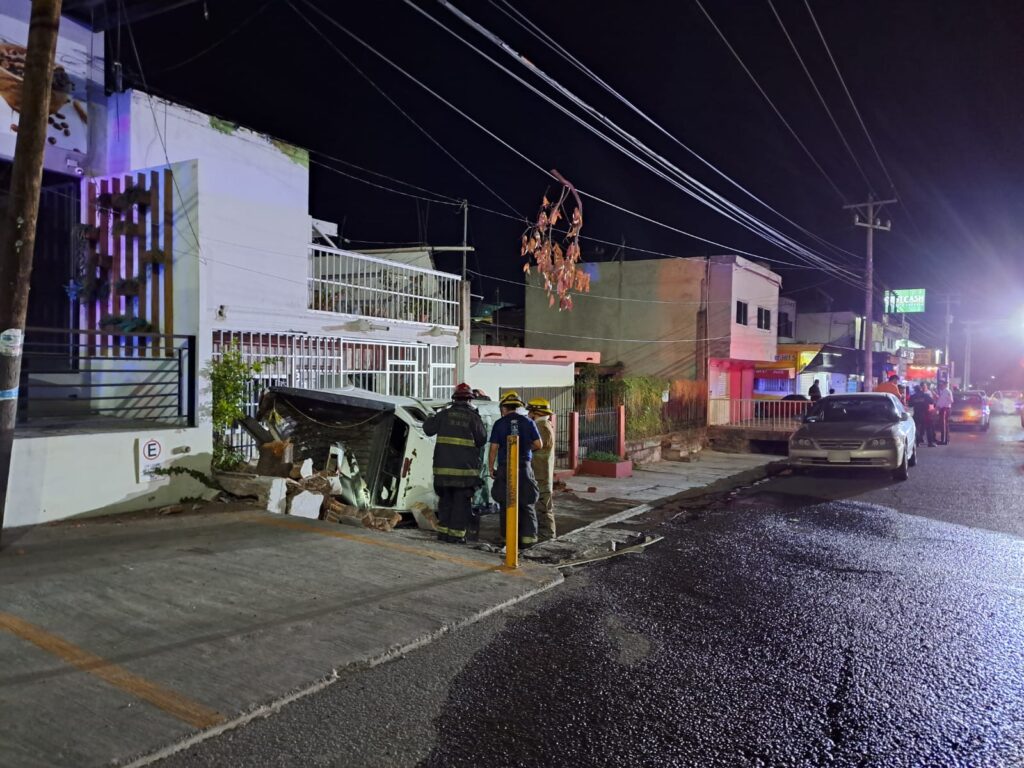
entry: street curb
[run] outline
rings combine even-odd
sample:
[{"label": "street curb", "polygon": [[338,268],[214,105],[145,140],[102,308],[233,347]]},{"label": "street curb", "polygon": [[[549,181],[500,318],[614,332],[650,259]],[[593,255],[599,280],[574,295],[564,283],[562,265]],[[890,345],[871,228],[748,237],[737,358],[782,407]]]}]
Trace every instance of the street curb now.
[{"label": "street curb", "polygon": [[115,759],[111,764],[123,768],[140,768],[151,764],[260,718],[268,717],[293,702],[321,691],[342,679],[346,674],[372,668],[400,657],[427,645],[450,633],[471,625],[489,616],[504,610],[562,584],[566,578],[557,568],[546,568],[551,578],[545,583],[503,602],[487,607],[459,620],[447,623],[408,642],[345,664],[332,670],[329,674],[314,681],[305,687],[257,707],[215,727],[198,732],[172,744],[126,762]]},{"label": "street curb", "polygon": [[596,529],[612,525],[676,502],[697,500],[706,496],[718,496],[730,493],[740,488],[749,486],[775,476],[788,468],[788,461],[778,460],[749,470],[745,470],[715,481],[707,485],[689,489],[657,500],[626,509],[610,516],[590,523],[569,533],[565,537],[570,537],[578,532]]}]

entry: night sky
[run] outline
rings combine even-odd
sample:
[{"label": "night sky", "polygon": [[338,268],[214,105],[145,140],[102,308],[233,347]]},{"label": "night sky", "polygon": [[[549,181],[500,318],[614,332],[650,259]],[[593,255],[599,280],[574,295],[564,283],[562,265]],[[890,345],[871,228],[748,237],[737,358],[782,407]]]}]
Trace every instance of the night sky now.
[{"label": "night sky", "polygon": [[[876,237],[876,270],[884,286],[960,292],[956,318],[994,321],[975,343],[974,377],[1024,377],[1024,90],[1024,4],[1017,0],[813,1],[811,6],[902,202],[884,211],[894,228]],[[869,180],[865,181],[817,98],[768,3],[706,0],[703,5],[840,192],[823,177],[737,63],[696,2],[515,2],[515,7],[699,155],[790,219],[859,258],[837,255],[807,238],[648,126],[488,2],[457,0],[459,6],[579,96],[732,202],[855,270],[863,270],[864,235],[841,205],[894,193],[858,122],[802,0],[775,0],[776,7]],[[426,137],[295,13],[285,0],[209,0],[188,6],[133,25],[150,90],[308,148],[313,152],[311,214],[341,223],[351,248],[426,241],[434,245],[460,244],[463,224],[457,208],[387,192],[315,164],[417,195],[432,196],[328,159],[327,155],[498,212],[531,216],[551,182],[544,175],[429,95],[297,1],[296,5],[383,91],[496,194],[484,187]],[[698,203],[591,135],[399,0],[355,3],[313,0],[332,17],[545,168],[556,168],[581,188],[657,220],[743,250],[792,263],[794,258]],[[725,252],[586,200],[584,235],[680,256]],[[474,208],[470,215],[470,241],[479,250],[470,268],[506,280],[522,280],[518,244],[522,223]],[[784,289],[812,309],[822,308],[826,288],[836,309],[863,308],[858,294],[814,269],[775,266],[784,277]],[[420,7],[524,77],[528,73],[437,3],[419,0]],[[936,301],[915,326],[917,341],[940,346],[943,314]],[[521,301],[522,288],[477,276],[474,292]],[[131,80],[140,80],[124,31],[120,55]],[[587,260],[613,259],[616,248],[587,243]],[[117,31],[108,35],[108,58],[117,57]],[[963,336],[954,329],[953,356],[960,359]],[[650,256],[629,250],[626,259]]]}]

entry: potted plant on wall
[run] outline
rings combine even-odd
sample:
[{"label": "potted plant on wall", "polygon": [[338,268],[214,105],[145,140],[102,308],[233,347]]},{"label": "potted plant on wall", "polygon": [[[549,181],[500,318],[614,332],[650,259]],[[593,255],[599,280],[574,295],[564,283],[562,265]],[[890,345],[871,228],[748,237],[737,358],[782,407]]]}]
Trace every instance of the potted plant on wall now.
[{"label": "potted plant on wall", "polygon": [[613,453],[601,451],[591,451],[582,459],[579,470],[579,474],[615,478],[627,478],[632,476],[633,464],[631,460],[624,459]]}]

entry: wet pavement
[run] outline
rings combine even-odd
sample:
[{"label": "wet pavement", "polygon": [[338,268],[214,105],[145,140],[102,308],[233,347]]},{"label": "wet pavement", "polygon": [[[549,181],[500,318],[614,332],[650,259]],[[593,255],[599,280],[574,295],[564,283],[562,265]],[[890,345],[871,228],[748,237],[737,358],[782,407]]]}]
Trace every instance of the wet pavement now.
[{"label": "wet pavement", "polygon": [[1024,433],[1015,419],[1001,418],[987,434],[954,433],[952,446],[922,449],[919,465],[904,484],[882,476],[776,477],[711,506],[663,507],[633,527],[666,537],[640,554],[624,555],[570,574],[566,586],[502,616],[495,616],[383,667],[360,672],[267,718],[173,756],[165,765],[511,766],[1024,766]]}]

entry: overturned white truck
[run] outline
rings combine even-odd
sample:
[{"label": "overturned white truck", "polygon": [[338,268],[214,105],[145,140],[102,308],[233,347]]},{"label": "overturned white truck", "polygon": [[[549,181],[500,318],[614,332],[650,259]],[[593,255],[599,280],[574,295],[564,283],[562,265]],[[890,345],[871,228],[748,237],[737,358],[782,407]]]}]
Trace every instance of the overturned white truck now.
[{"label": "overturned white truck", "polygon": [[[275,439],[291,441],[296,460],[312,459],[313,469],[337,471],[341,480],[337,493],[348,505],[383,508],[415,516],[418,524],[423,525],[419,511],[423,506],[436,510],[437,498],[433,488],[432,466],[434,439],[423,432],[423,422],[433,412],[446,406],[448,402],[384,395],[356,388],[325,390],[273,387],[261,397],[257,420]],[[481,486],[474,500],[474,507],[490,507],[490,479],[486,471],[486,460],[481,461]],[[500,415],[498,404],[491,401],[474,401],[488,431]]]}]

